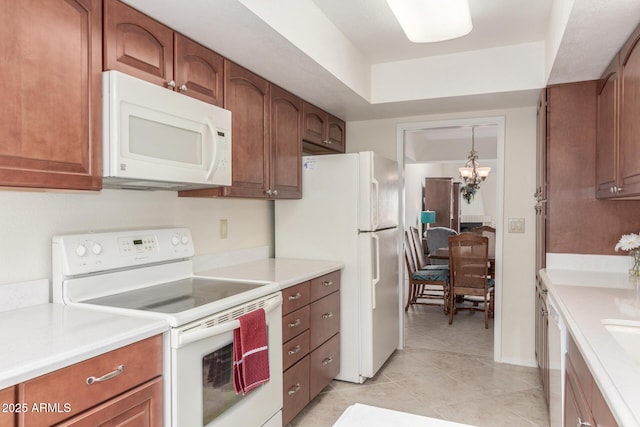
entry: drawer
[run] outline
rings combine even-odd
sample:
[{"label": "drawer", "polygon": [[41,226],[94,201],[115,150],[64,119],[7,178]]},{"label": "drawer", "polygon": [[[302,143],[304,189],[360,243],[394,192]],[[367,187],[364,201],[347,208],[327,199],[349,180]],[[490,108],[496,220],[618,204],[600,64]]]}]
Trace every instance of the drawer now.
[{"label": "drawer", "polygon": [[312,302],[317,300],[340,289],[340,271],[336,271],[331,273],[330,273],[311,280],[310,283],[310,301]]},{"label": "drawer", "polygon": [[313,350],[335,334],[339,332],[340,326],[340,292],[335,292],[317,301],[310,304],[310,349]]},{"label": "drawer", "polygon": [[322,391],[336,376],[340,370],[340,334],[337,334],[319,347],[310,354],[310,399],[312,399]]},{"label": "drawer", "polygon": [[578,348],[570,334],[567,334],[567,356],[571,363],[576,376],[576,380],[582,391],[587,402],[591,402],[591,395],[593,380],[591,373]]},{"label": "drawer", "polygon": [[[48,425],[76,415],[83,411],[162,374],[163,361],[162,335],[154,337],[132,344],[39,377],[19,385],[19,401],[24,402],[37,402],[57,404],[62,408],[58,411],[34,412],[30,411],[24,414],[24,426]],[[87,383],[88,378],[93,377],[98,378],[117,371],[119,366],[123,367],[122,373],[104,381]],[[64,412],[65,407],[71,408],[71,412]]]},{"label": "drawer", "polygon": [[311,283],[307,281],[297,285],[283,289],[282,294],[283,301],[282,310],[283,315],[287,314],[300,308],[308,304],[309,302],[309,284]]},{"label": "drawer", "polygon": [[308,329],[305,332],[286,342],[283,346],[283,371],[287,369],[309,353],[309,340],[310,338]]},{"label": "drawer", "polygon": [[309,356],[307,355],[300,361],[287,370],[283,375],[283,425],[287,425],[309,402]]},{"label": "drawer", "polygon": [[282,322],[282,341],[286,342],[292,338],[309,329],[309,315],[310,309],[308,305],[283,317]]},{"label": "drawer", "polygon": [[0,390],[0,404],[3,405],[0,409],[0,427],[14,427],[16,422],[16,415],[17,411],[15,406],[9,406],[16,403],[16,391],[14,386]]}]

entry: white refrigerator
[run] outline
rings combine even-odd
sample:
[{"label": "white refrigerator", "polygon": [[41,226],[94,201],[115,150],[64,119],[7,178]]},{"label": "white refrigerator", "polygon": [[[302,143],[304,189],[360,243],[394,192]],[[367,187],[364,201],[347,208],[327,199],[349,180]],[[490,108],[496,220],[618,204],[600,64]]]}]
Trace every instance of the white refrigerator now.
[{"label": "white refrigerator", "polygon": [[341,351],[339,380],[361,383],[375,374],[399,345],[400,335],[399,264],[398,195],[398,178],[397,163],[369,152],[303,157],[303,170],[302,174],[303,198],[299,200],[279,200],[275,202],[275,255],[282,258],[327,259],[344,261],[345,266],[341,274],[341,320],[340,335]]}]

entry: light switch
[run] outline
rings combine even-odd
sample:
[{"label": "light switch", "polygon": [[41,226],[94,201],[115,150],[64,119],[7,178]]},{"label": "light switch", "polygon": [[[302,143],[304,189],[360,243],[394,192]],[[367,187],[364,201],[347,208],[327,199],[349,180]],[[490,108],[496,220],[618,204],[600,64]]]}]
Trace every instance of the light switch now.
[{"label": "light switch", "polygon": [[511,233],[524,233],[525,229],[525,219],[523,218],[509,218],[508,221],[508,232]]},{"label": "light switch", "polygon": [[226,219],[220,219],[219,228],[219,235],[220,239],[227,239],[228,237],[228,220]]}]

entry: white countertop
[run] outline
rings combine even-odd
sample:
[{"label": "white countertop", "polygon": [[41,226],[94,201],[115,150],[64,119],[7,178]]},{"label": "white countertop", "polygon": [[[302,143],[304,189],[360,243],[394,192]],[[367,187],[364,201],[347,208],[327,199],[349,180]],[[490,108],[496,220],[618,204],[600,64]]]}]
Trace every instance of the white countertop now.
[{"label": "white countertop", "polygon": [[163,320],[139,318],[114,314],[58,304],[41,304],[0,313],[0,321],[3,343],[0,349],[0,389],[28,380],[146,338],[168,331],[168,324]]},{"label": "white countertop", "polygon": [[281,289],[303,282],[310,279],[344,268],[344,263],[339,261],[321,260],[312,260],[281,258],[267,258],[239,264],[196,272],[195,274],[200,275],[228,279],[266,281],[279,283]]},{"label": "white countertop", "polygon": [[640,283],[630,281],[626,273],[549,269],[540,271],[541,276],[549,291],[549,295],[565,320],[568,329],[581,352],[619,425],[626,427],[640,426],[640,366],[630,359],[603,325],[602,320],[618,320],[629,323],[640,322]]}]

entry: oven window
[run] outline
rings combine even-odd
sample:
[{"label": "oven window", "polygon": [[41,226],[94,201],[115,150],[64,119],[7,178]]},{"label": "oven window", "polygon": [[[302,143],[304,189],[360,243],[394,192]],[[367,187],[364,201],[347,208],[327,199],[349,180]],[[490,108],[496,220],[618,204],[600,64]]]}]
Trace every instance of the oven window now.
[{"label": "oven window", "polygon": [[242,394],[236,394],[234,389],[233,380],[233,342],[203,357],[202,365],[203,379],[203,426],[209,423],[229,408],[242,399]]}]

